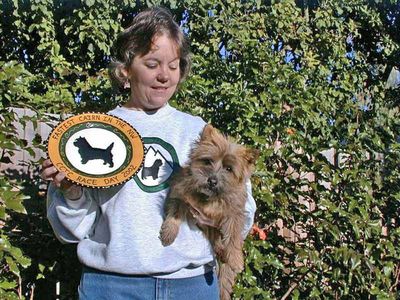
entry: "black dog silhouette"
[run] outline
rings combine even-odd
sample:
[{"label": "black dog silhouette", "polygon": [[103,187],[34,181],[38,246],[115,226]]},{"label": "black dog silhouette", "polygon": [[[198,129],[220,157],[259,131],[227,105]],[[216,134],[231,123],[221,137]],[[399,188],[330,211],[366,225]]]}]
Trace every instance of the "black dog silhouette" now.
[{"label": "black dog silhouette", "polygon": [[153,180],[157,179],[158,177],[159,170],[160,168],[163,164],[161,159],[156,159],[151,167],[145,167],[143,166],[141,178],[144,179],[148,177],[148,176],[152,176]]},{"label": "black dog silhouette", "polygon": [[78,148],[78,151],[81,157],[81,164],[85,164],[90,160],[98,159],[102,159],[104,163],[103,162],[104,165],[109,164],[110,169],[114,166],[113,159],[113,155],[111,151],[115,143],[111,143],[106,149],[95,148],[90,145],[84,137],[80,137],[75,140],[73,144]]}]

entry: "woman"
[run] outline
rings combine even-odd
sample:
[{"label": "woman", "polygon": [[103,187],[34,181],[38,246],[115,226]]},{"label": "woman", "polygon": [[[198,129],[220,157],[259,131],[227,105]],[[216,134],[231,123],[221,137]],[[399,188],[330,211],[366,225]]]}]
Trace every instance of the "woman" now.
[{"label": "woman", "polygon": [[[175,165],[183,165],[187,160],[192,143],[196,140],[206,123],[202,119],[179,111],[170,106],[168,102],[189,72],[190,64],[188,43],[178,25],[167,10],[160,8],[152,8],[136,15],[131,26],[119,35],[115,43],[115,56],[110,68],[111,79],[114,85],[130,89],[130,97],[127,103],[108,112],[128,122],[142,135],[146,150],[144,166],[135,178],[120,186],[100,190],[80,187],[67,182],[63,173],[58,172],[49,159],[43,163],[42,178],[52,181],[48,191],[48,218],[56,235],[64,243],[78,243],[77,251],[79,258],[84,267],[79,288],[79,299],[218,299],[218,285],[215,273],[214,253],[209,243],[195,224],[182,223],[178,237],[171,246],[163,247],[158,237],[164,214],[163,208],[168,189],[167,181]],[[246,206],[247,223],[244,235],[248,232],[253,222],[255,206],[249,187],[248,200]],[[152,169],[157,152],[165,159],[157,169]],[[197,217],[198,222],[210,224],[202,215]]]}]

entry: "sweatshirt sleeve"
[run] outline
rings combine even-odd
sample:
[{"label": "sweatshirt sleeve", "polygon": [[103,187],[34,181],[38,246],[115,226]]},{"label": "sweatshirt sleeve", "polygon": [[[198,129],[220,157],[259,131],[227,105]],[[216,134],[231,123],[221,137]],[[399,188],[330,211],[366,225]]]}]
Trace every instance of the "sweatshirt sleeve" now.
[{"label": "sweatshirt sleeve", "polygon": [[76,243],[85,238],[91,233],[96,221],[96,216],[99,212],[99,207],[93,197],[92,193],[97,191],[85,188],[80,199],[73,201],[66,199],[58,188],[51,183],[49,186],[47,194],[47,217],[57,238],[64,243]]},{"label": "sweatshirt sleeve", "polygon": [[243,229],[242,234],[244,240],[249,233],[253,225],[256,208],[256,204],[254,199],[252,195],[252,189],[250,180],[249,179],[246,183],[247,195],[247,200],[245,206],[245,224]]}]

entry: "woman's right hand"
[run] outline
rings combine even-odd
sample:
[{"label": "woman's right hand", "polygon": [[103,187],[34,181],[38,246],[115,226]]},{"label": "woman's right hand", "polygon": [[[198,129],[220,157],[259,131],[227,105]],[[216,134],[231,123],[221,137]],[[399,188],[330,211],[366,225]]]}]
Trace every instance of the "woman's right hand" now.
[{"label": "woman's right hand", "polygon": [[60,188],[65,197],[71,200],[76,200],[80,198],[82,194],[82,187],[72,183],[66,179],[66,174],[57,170],[54,166],[50,159],[45,159],[42,164],[42,169],[40,173],[41,178],[47,181],[51,181],[59,188]]},{"label": "woman's right hand", "polygon": [[52,181],[57,187],[62,188],[68,188],[68,186],[73,184],[69,182],[64,178],[66,177],[65,173],[61,172],[58,171],[54,166],[50,159],[47,159],[43,161],[42,165],[42,169],[40,174],[42,179],[43,179],[47,181]]}]

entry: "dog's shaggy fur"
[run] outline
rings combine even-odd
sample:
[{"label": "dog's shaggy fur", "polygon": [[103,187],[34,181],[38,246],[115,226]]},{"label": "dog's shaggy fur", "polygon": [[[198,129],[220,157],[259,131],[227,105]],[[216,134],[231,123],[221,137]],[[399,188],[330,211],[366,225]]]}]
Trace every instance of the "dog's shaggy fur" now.
[{"label": "dog's shaggy fur", "polygon": [[249,149],[231,141],[210,125],[206,125],[199,141],[195,145],[191,152],[189,164],[184,166],[171,181],[170,192],[165,205],[166,218],[161,227],[160,238],[164,246],[170,245],[175,239],[178,233],[181,222],[186,219],[195,222],[190,212],[191,205],[215,223],[217,228],[200,224],[198,225],[210,241],[216,254],[219,264],[218,272],[220,288],[220,299],[227,300],[230,296],[236,275],[242,271],[244,263],[242,248],[243,242],[242,233],[245,221],[244,210],[247,195],[245,182],[251,176],[255,162],[259,155],[258,151]]}]

